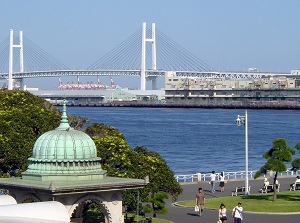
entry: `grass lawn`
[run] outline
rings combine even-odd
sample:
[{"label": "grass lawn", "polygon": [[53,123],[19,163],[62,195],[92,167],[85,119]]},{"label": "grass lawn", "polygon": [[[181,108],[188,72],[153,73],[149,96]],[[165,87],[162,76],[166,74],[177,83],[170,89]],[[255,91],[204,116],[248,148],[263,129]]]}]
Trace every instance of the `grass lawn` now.
[{"label": "grass lawn", "polygon": [[[247,199],[243,196],[231,196],[215,198],[210,198],[206,200],[205,208],[213,208],[218,209],[221,203],[224,203],[227,209],[228,210],[232,210],[236,206],[239,201],[242,202],[242,206],[245,211],[260,212],[300,212],[300,191],[286,191],[277,193],[277,199],[274,203],[273,198],[273,193],[263,194],[256,194],[250,195]],[[178,204],[189,207],[195,207],[195,200],[194,200],[179,201]]]},{"label": "grass lawn", "polygon": [[[152,223],[171,223],[170,221],[163,219],[151,217],[152,221]],[[139,220],[137,221],[144,220],[147,218],[150,218],[150,216],[142,217],[144,216],[140,216],[136,217],[135,215],[134,220]],[[134,215],[132,215],[132,214],[128,214],[128,218]]]}]

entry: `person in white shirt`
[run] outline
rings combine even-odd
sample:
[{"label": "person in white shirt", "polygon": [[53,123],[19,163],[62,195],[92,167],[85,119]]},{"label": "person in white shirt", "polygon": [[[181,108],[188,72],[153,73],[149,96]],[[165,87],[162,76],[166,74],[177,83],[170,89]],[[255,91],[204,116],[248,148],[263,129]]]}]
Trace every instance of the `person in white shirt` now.
[{"label": "person in white shirt", "polygon": [[270,186],[268,185],[270,184],[267,178],[264,178],[264,187]]},{"label": "person in white shirt", "polygon": [[220,208],[218,214],[218,221],[219,219],[222,223],[226,223],[227,220],[226,211],[225,205],[222,203],[220,206]]},{"label": "person in white shirt", "polygon": [[242,219],[243,221],[242,214],[243,211],[242,204],[241,202],[238,202],[238,205],[234,207],[232,212],[232,216],[234,219],[234,223],[241,223]]},{"label": "person in white shirt", "polygon": [[295,188],[296,184],[300,184],[300,177],[298,176],[297,175],[296,180],[294,183],[290,184],[290,190],[295,190]]},{"label": "person in white shirt", "polygon": [[215,191],[215,184],[216,176],[215,171],[212,171],[211,175],[210,176],[210,182],[212,189],[212,193],[216,192]]},{"label": "person in white shirt", "polygon": [[220,188],[220,192],[224,192],[225,181],[224,172],[221,172],[220,177],[220,183],[219,184]]}]

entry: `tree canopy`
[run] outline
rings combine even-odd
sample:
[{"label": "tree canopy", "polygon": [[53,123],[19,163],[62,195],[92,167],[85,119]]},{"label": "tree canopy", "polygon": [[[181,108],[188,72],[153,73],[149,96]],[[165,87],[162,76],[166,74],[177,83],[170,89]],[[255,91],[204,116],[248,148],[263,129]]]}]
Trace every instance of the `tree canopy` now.
[{"label": "tree canopy", "polygon": [[[292,164],[292,170],[294,171],[298,171],[296,170],[300,169],[300,158],[297,158],[293,160],[291,164]],[[298,142],[295,146],[295,147],[300,153],[300,142]]]},{"label": "tree canopy", "polygon": [[[277,176],[278,172],[283,172],[287,170],[287,168],[285,163],[293,161],[292,160],[292,155],[295,153],[294,149],[290,148],[288,145],[286,140],[282,138],[274,138],[272,148],[266,151],[263,155],[264,158],[267,159],[266,163],[257,171],[254,178],[258,178],[260,176],[264,174],[267,174],[268,171],[273,171],[275,172],[274,181],[274,185],[276,184]],[[274,190],[274,202],[276,199],[276,190]]]},{"label": "tree canopy", "polygon": [[37,138],[43,133],[53,129],[58,126],[60,118],[60,114],[59,110],[43,99],[35,96],[25,91],[10,91],[2,88],[0,91],[0,170],[2,174],[18,170],[22,171],[26,169],[28,163],[27,159],[31,154],[33,146]]},{"label": "tree canopy", "polygon": [[[0,89],[0,176],[9,173],[14,173],[17,169],[19,173],[27,169],[28,161],[27,159],[31,156],[33,146],[38,137],[45,132],[55,129],[59,125],[61,113],[59,109],[40,97],[35,96],[26,91],[14,90]],[[84,124],[88,122],[88,119],[80,117],[68,116],[69,121],[71,126],[77,129],[82,128]]]},{"label": "tree canopy", "polygon": [[[107,175],[110,176],[124,177],[144,179],[145,177],[149,177],[149,184],[144,188],[139,190],[140,200],[147,203],[152,196],[153,199],[154,194],[161,191],[171,195],[174,201],[182,191],[181,187],[174,177],[174,172],[169,167],[166,162],[157,152],[149,151],[145,147],[139,146],[133,149],[131,149],[121,133],[116,128],[95,123],[85,129],[86,133],[91,134],[97,148],[98,155],[101,159],[103,169],[107,170]],[[131,209],[136,209],[136,203],[137,191],[129,191],[124,192],[124,204]]]},{"label": "tree canopy", "polygon": [[[9,176],[9,173],[16,172],[20,173],[26,170],[28,165],[28,159],[31,155],[33,146],[39,136],[48,131],[55,129],[59,125],[61,113],[59,109],[53,106],[48,102],[43,99],[25,91],[18,91],[2,89],[0,91],[0,176]],[[97,148],[97,156],[101,158],[102,168],[107,171],[107,176],[112,176],[134,178],[142,179],[148,177],[150,182],[145,188],[138,190],[140,196],[140,200],[144,202],[150,202],[162,197],[159,192],[164,192],[171,195],[174,201],[182,191],[181,186],[176,181],[174,177],[174,173],[168,166],[164,159],[156,152],[150,151],[143,147],[139,146],[133,149],[129,146],[122,133],[113,127],[98,123],[95,123],[86,128],[85,132],[93,138]],[[123,192],[124,204],[129,207],[134,208],[136,201],[137,190]],[[69,122],[71,126],[77,129],[82,129],[89,119],[81,117],[68,116]],[[159,210],[160,206],[155,212],[164,210]]]}]

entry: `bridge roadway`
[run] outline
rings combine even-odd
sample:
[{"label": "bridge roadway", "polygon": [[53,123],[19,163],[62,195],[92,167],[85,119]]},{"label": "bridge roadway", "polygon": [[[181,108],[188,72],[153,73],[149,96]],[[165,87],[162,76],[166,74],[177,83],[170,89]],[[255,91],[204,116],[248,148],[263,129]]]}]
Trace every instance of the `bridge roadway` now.
[{"label": "bridge roadway", "polygon": [[[218,212],[218,206],[215,210],[209,209],[205,209],[201,217],[200,217],[195,213],[193,208],[181,207],[176,206],[172,203],[171,199],[168,199],[167,204],[168,210],[168,214],[164,215],[158,215],[158,217],[166,219],[176,223],[197,223],[201,222],[206,223],[213,223],[217,222]],[[183,193],[179,196],[178,201],[187,200],[194,200],[198,188],[202,187],[204,190],[206,198],[220,197],[225,196],[231,196],[231,191],[237,186],[244,186],[244,180],[232,180],[225,184],[225,192],[221,193],[217,184],[215,193],[211,193],[210,186],[207,182],[193,183],[188,183],[182,184],[183,189]],[[300,213],[251,213],[244,209],[243,218],[242,223],[300,223]],[[288,190],[291,183],[295,181],[296,175],[292,176],[284,177],[279,177],[280,190]],[[258,193],[258,189],[262,188],[263,183],[263,179],[255,179],[257,180],[250,179],[249,184],[251,187],[251,193]],[[233,219],[231,217],[231,211],[233,207],[229,207],[225,204],[227,211],[227,216],[228,218],[227,223],[233,223]],[[242,203],[246,203],[248,200],[240,198]]]},{"label": "bridge roadway", "polygon": [[[265,78],[271,76],[288,76],[292,74],[288,73],[256,72],[228,72],[206,71],[175,71],[153,70],[146,70],[146,77],[151,77],[164,76],[168,72],[175,72],[177,76],[188,77],[194,77],[217,78],[222,79],[226,78],[233,79],[254,79]],[[50,70],[48,71],[39,71],[17,72],[13,72],[13,78],[16,79],[26,78],[49,77],[77,76],[141,76],[141,70]],[[0,73],[0,79],[8,79],[8,73]]]}]

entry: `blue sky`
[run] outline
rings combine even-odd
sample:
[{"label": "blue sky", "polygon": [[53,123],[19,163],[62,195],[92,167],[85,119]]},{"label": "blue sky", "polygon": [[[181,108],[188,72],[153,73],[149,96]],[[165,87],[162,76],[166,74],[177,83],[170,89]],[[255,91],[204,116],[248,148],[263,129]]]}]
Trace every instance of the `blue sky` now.
[{"label": "blue sky", "polygon": [[[188,0],[184,1],[174,0],[154,0],[150,1],[132,0],[104,0],[53,0],[49,1],[27,0],[10,0],[1,2],[0,25],[0,42],[8,36],[10,28],[16,32],[23,31],[24,35],[40,47],[69,67],[81,69],[92,64],[139,29],[145,21],[150,28],[152,22],[156,23],[156,27],[169,37],[215,69],[223,71],[234,70],[246,70],[250,67],[255,67],[263,71],[281,71],[288,72],[292,69],[300,68],[300,0],[253,0],[249,1],[235,0]],[[32,88],[38,85],[42,88],[56,88],[58,81],[56,77],[37,80],[26,80],[26,84]],[[118,85],[138,88],[139,80],[130,77],[115,79]],[[94,77],[88,77],[84,80],[96,81]],[[76,76],[72,80],[76,83]]]}]

